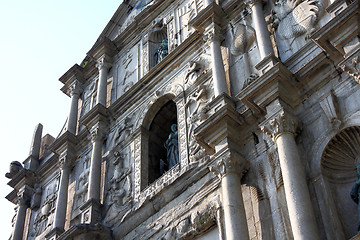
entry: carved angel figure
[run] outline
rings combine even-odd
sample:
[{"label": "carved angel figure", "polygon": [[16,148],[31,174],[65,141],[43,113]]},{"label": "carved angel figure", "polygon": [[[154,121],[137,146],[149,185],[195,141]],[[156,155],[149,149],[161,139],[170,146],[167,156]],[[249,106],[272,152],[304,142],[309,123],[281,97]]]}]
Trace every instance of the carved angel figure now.
[{"label": "carved angel figure", "polygon": [[278,0],[275,2],[275,6],[272,11],[272,16],[270,20],[272,23],[272,27],[277,29],[278,36],[282,39],[289,39],[301,36],[301,35],[306,34],[306,38],[310,36],[315,30],[315,25],[324,11],[326,6],[324,6],[326,1],[316,0]]}]

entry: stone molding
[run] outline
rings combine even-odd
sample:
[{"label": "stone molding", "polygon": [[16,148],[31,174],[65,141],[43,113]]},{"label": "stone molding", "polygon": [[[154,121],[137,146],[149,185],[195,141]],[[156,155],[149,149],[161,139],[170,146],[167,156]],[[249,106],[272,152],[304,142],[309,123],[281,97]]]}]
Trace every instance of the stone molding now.
[{"label": "stone molding", "polygon": [[215,23],[212,23],[207,29],[204,33],[204,40],[208,42],[208,43],[216,41],[221,42],[224,38],[223,34],[222,33],[221,26]]},{"label": "stone molding", "polygon": [[273,116],[262,123],[260,127],[263,132],[269,136],[270,136],[273,141],[276,142],[276,139],[283,134],[290,134],[295,135],[295,134],[300,122],[299,121],[295,116],[290,113],[287,112],[283,109],[282,109],[274,116]]},{"label": "stone molding", "polygon": [[103,69],[108,70],[112,65],[108,56],[106,55],[104,55],[100,57],[97,61],[96,67],[97,67],[100,72]]},{"label": "stone molding", "polygon": [[32,194],[32,189],[26,185],[18,191],[17,196],[17,201],[19,205],[22,205],[28,207],[30,206],[30,202]]},{"label": "stone molding", "polygon": [[96,142],[97,141],[101,141],[106,135],[106,130],[103,128],[105,127],[100,125],[104,125],[100,123],[102,122],[99,122],[99,123],[92,127],[90,131],[91,135],[91,139],[92,143]]},{"label": "stone molding", "polygon": [[74,164],[72,160],[72,157],[67,153],[65,153],[59,157],[59,165],[61,170],[65,170],[65,169],[69,170],[73,165]]}]

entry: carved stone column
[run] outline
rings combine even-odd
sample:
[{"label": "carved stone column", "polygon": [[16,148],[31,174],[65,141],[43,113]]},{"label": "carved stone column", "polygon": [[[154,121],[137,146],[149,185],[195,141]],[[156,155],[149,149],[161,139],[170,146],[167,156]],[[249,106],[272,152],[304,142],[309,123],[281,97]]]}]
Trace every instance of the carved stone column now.
[{"label": "carved stone column", "polygon": [[91,139],[93,148],[92,152],[90,168],[89,176],[89,180],[88,199],[92,199],[96,201],[100,201],[100,192],[101,172],[102,152],[102,148],[104,136],[105,136],[104,131],[100,125],[99,123],[92,128],[91,133]]},{"label": "carved stone column", "polygon": [[261,59],[263,59],[271,54],[273,54],[273,49],[270,40],[270,34],[267,28],[267,27],[263,10],[263,5],[262,0],[253,0],[251,2],[252,18],[254,23],[254,27],[256,32],[256,37],[258,45],[260,55]]},{"label": "carved stone column", "polygon": [[[285,110],[277,101],[271,106],[272,112],[269,111],[270,107],[267,109],[273,116],[268,116],[268,120],[261,124],[262,131],[270,136],[277,145],[280,164],[283,177],[285,192],[293,235],[295,240],[302,239],[319,239],[318,231],[313,209],[307,184],[304,169],[299,156],[295,139],[295,132],[298,124],[298,120],[290,112]],[[274,107],[280,107],[280,109],[274,109]],[[275,110],[276,114],[273,113]]]},{"label": "carved stone column", "polygon": [[31,192],[29,188],[25,185],[23,188],[19,190],[18,195],[18,209],[13,233],[12,240],[22,240],[23,238],[25,221],[27,208],[29,207],[30,201],[30,196]]},{"label": "carved stone column", "polygon": [[97,104],[100,104],[106,107],[107,93],[107,79],[108,71],[111,65],[111,64],[107,62],[107,60],[106,56],[102,56],[98,61],[97,66],[99,70],[99,74],[98,89],[96,101]]},{"label": "carved stone column", "polygon": [[68,198],[68,191],[69,177],[72,164],[72,160],[69,155],[60,156],[59,163],[61,171],[61,175],[60,179],[58,195],[56,203],[55,218],[54,225],[54,229],[58,232],[63,232],[64,230],[66,215],[67,204]]},{"label": "carved stone column", "polygon": [[77,81],[73,83],[73,84],[70,88],[71,101],[71,105],[69,114],[68,119],[68,128],[67,126],[68,131],[74,134],[76,134],[76,130],[78,117],[78,103],[82,88],[79,82]]},{"label": "carved stone column", "polygon": [[243,173],[248,167],[248,163],[243,157],[238,154],[229,153],[220,158],[215,164],[210,167],[210,170],[216,174],[221,180],[222,192],[224,214],[225,228],[226,239],[232,240],[239,239],[244,240],[249,239],[248,227],[247,222],[242,195],[241,184],[241,180]]},{"label": "carved stone column", "polygon": [[205,33],[205,38],[208,42],[210,47],[212,59],[212,72],[213,76],[214,88],[215,97],[216,97],[223,93],[228,93],[225,74],[224,65],[221,52],[221,39],[222,41],[221,27],[215,23],[212,23]]}]

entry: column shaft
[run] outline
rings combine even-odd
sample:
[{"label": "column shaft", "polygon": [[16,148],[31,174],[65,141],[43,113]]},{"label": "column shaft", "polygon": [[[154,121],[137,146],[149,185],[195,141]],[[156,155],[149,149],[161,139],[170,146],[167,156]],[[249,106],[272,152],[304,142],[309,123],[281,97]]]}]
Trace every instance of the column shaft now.
[{"label": "column shaft", "polygon": [[210,41],[210,46],[212,57],[212,72],[213,76],[214,86],[215,97],[216,97],[223,93],[228,93],[227,85],[226,83],[226,79],[223,61],[221,52],[220,41],[215,38]]},{"label": "column shaft", "polygon": [[76,129],[78,116],[78,106],[79,94],[77,93],[73,93],[71,99],[71,105],[68,120],[68,131],[74,134],[76,133]]},{"label": "column shaft", "polygon": [[249,239],[247,222],[242,195],[241,184],[241,177],[237,174],[231,173],[226,175],[222,178],[221,185],[222,183],[223,203],[225,223],[225,231],[227,240],[234,240],[239,239],[244,240]]},{"label": "column shaft", "polygon": [[295,240],[319,239],[318,231],[313,209],[303,167],[300,160],[293,134],[289,133],[283,133],[276,138],[276,142],[278,149],[280,164],[282,172],[287,203],[293,235]]},{"label": "column shaft", "polygon": [[27,205],[23,203],[20,203],[18,207],[17,215],[14,230],[12,240],[21,240],[23,239],[24,227],[26,215],[27,207]]},{"label": "column shaft", "polygon": [[262,0],[255,0],[253,5],[252,6],[252,16],[256,33],[256,37],[258,45],[258,47],[261,59],[263,59],[267,56],[271,54],[273,54],[273,49],[270,40],[270,35],[266,25],[263,9]]},{"label": "column shaft", "polygon": [[61,171],[61,175],[60,179],[59,190],[56,204],[54,228],[57,228],[61,230],[64,230],[66,216],[68,192],[69,175],[70,171],[68,167],[64,167]]},{"label": "column shaft", "polygon": [[100,67],[99,68],[99,78],[98,85],[97,102],[99,104],[101,104],[106,107],[107,89],[107,71],[108,71],[107,67],[103,66],[102,66]]},{"label": "column shaft", "polygon": [[94,140],[93,144],[93,148],[90,167],[89,180],[88,199],[100,200],[100,192],[101,172],[102,148],[102,139],[99,137]]}]

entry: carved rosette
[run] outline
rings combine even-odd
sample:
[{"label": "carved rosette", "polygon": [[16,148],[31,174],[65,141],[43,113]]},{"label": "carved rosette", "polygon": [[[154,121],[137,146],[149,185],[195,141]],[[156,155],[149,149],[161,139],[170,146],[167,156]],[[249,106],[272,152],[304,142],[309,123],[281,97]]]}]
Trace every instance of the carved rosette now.
[{"label": "carved rosette", "polygon": [[229,154],[226,156],[222,157],[218,160],[213,165],[209,167],[209,170],[219,177],[221,179],[225,177],[226,175],[231,174],[236,174],[240,175],[241,178],[244,172],[246,172],[249,166],[249,162],[241,156],[239,154],[233,155],[234,154]]},{"label": "carved rosette", "polygon": [[295,134],[298,126],[299,126],[299,122],[297,118],[291,114],[290,113],[286,113],[282,111],[269,120],[265,121],[261,127],[261,130],[266,134],[270,136],[273,140],[275,142],[278,137],[283,134]]}]

